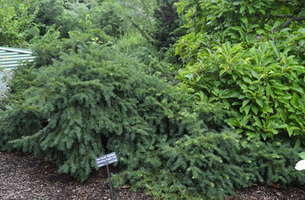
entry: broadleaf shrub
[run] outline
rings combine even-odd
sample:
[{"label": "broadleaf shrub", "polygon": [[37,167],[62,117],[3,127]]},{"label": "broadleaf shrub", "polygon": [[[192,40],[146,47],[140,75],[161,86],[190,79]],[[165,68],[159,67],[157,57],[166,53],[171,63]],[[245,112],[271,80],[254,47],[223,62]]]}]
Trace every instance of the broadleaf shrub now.
[{"label": "broadleaf shrub", "polygon": [[[279,133],[288,133],[287,135],[291,137],[302,138],[305,132],[304,123],[302,119],[305,113],[304,105],[305,101],[304,90],[305,82],[305,68],[302,61],[302,54],[296,54],[297,42],[304,40],[304,29],[300,29],[289,34],[291,31],[287,29],[279,33],[263,36],[259,39],[253,38],[246,46],[244,42],[236,43],[232,43],[228,42],[222,43],[218,40],[208,43],[208,36],[201,36],[202,42],[200,43],[207,45],[206,49],[201,49],[197,55],[194,53],[190,55],[182,51],[187,45],[177,46],[177,53],[181,54],[184,59],[190,59],[185,69],[180,70],[178,78],[184,82],[186,86],[192,88],[195,93],[196,91],[203,101],[214,102],[220,101],[224,103],[226,108],[235,112],[234,117],[227,120],[229,124],[236,128],[239,133],[244,133],[248,136],[254,138],[260,137],[264,139],[272,138]],[[292,39],[288,40],[288,35],[295,35]],[[195,49],[197,45],[190,47]],[[273,38],[277,38],[275,43]],[[269,33],[266,29],[265,33]]]}]

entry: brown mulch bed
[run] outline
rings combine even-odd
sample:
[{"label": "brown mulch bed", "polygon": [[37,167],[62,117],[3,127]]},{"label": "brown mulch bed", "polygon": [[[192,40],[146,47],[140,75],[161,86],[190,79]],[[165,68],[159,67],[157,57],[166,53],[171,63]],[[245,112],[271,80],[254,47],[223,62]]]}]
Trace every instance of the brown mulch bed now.
[{"label": "brown mulch bed", "polygon": [[[104,180],[108,179],[106,166],[105,167],[93,172],[87,180],[81,183],[66,174],[57,173],[58,169],[53,161],[45,161],[42,159],[35,158],[32,154],[28,154],[17,152],[12,153],[0,152],[0,199],[3,200],[10,199],[23,200],[52,200],[50,199],[59,200],[93,200],[97,199],[102,200],[111,200],[109,184]],[[263,185],[253,185],[252,187],[235,191],[237,196],[224,198],[227,200],[255,200],[298,200],[305,199],[305,188],[292,187],[286,190],[270,187]],[[153,197],[147,196],[143,191],[132,192],[127,188],[119,188],[113,190],[115,198],[113,199],[128,200],[153,200]],[[110,165],[110,172],[115,174],[118,170]]]},{"label": "brown mulch bed", "polygon": [[237,196],[228,197],[223,200],[305,200],[305,188],[293,187],[288,188],[285,190],[278,188],[269,187],[265,185],[253,185],[252,187],[243,189],[241,190],[237,190],[235,191]]}]

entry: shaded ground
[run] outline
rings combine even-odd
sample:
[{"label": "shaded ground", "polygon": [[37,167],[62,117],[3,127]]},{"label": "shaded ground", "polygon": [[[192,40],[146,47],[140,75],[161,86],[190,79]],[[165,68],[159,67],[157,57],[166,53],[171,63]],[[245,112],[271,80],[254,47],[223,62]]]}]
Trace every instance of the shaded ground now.
[{"label": "shaded ground", "polygon": [[278,188],[269,187],[265,185],[253,185],[252,187],[240,190],[236,190],[236,192],[237,196],[233,197],[228,197],[224,199],[227,200],[304,200],[305,198],[305,191],[304,187],[300,188],[296,187],[288,188],[285,190]]},{"label": "shaded ground", "polygon": [[[3,200],[9,199],[24,200],[71,200],[86,200],[84,199],[93,200],[97,199],[100,200],[107,200],[111,198],[109,184],[104,182],[108,177],[106,167],[101,168],[97,171],[94,171],[88,179],[81,183],[65,174],[61,174],[57,173],[58,168],[56,166],[55,162],[50,161],[46,162],[42,159],[37,159],[32,154],[16,153],[18,152],[10,153],[0,152],[0,199]],[[146,196],[143,192],[139,191],[136,193],[130,192],[128,188],[113,189],[115,199],[138,200],[151,200],[154,198]],[[118,170],[110,165],[110,173],[114,173]]]},{"label": "shaded ground", "polygon": [[[17,152],[12,153],[0,152],[0,199],[3,200],[9,199],[24,200],[41,200],[52,200],[50,199],[59,200],[93,200],[97,199],[102,200],[106,200],[110,199],[110,193],[109,184],[104,181],[108,178],[107,174],[107,170],[105,167],[93,172],[88,180],[80,183],[67,175],[57,173],[57,168],[54,162],[50,161],[46,162],[42,159],[34,158],[32,154],[17,153]],[[298,200],[305,199],[305,187],[299,188],[296,187],[285,190],[275,188],[262,185],[253,185],[252,187],[236,191],[237,196],[224,198],[227,200],[245,200],[249,199],[266,200]],[[141,191],[134,193],[127,188],[119,188],[114,190],[115,199],[126,200],[152,200],[153,198],[146,195]],[[111,173],[117,172],[117,169],[110,166]]]}]

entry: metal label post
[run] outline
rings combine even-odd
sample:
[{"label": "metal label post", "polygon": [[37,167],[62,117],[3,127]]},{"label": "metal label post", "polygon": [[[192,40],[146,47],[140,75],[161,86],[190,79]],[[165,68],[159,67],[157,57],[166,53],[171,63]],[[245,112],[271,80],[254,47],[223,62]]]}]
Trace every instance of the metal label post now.
[{"label": "metal label post", "polygon": [[95,159],[96,163],[98,168],[105,166],[107,167],[107,171],[108,175],[110,188],[111,194],[111,199],[113,200],[113,191],[111,182],[110,173],[108,165],[114,163],[118,161],[117,157],[115,152],[112,152],[112,153],[96,158]]}]

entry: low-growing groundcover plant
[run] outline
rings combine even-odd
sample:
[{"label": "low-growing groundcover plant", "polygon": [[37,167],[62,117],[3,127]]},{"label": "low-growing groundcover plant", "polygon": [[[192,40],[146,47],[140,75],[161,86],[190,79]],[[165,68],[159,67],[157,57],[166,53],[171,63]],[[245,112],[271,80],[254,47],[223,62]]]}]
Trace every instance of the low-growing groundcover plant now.
[{"label": "low-growing groundcover plant", "polygon": [[[270,185],[273,183],[280,183],[287,186],[287,183],[294,184],[303,184],[302,174],[297,172],[293,167],[298,157],[293,148],[284,146],[280,143],[266,143],[260,142],[255,144],[242,140],[238,140],[240,136],[235,135],[231,132],[225,132],[221,134],[209,133],[204,135],[196,136],[185,136],[171,146],[168,144],[163,144],[160,150],[159,157],[163,158],[163,163],[159,167],[152,171],[144,168],[137,170],[127,170],[115,176],[115,180],[120,180],[115,184],[124,184],[128,180],[134,190],[144,187],[149,194],[153,195],[157,198],[168,199],[221,199],[229,195],[234,195],[234,188],[247,187],[254,183],[264,182]],[[289,152],[285,152],[287,147]],[[293,160],[289,157],[293,155]]]}]

